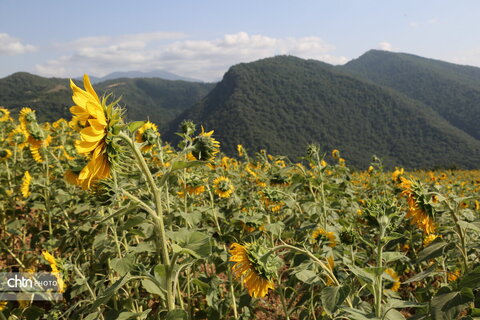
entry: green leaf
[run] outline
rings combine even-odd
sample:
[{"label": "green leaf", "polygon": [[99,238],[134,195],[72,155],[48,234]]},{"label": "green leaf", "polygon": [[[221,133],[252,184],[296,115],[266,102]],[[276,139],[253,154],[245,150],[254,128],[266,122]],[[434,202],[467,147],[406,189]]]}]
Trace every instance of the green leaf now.
[{"label": "green leaf", "polygon": [[146,221],[145,217],[141,215],[137,215],[130,218],[117,230],[122,231],[130,229]]},{"label": "green leaf", "polygon": [[320,295],[323,307],[328,314],[333,314],[343,302],[349,294],[350,290],[349,286],[336,286],[334,287],[326,287],[322,290]]},{"label": "green leaf", "polygon": [[407,261],[410,259],[403,254],[405,253],[399,252],[383,252],[383,261],[384,259],[385,263],[388,263],[399,260]]},{"label": "green leaf", "polygon": [[346,308],[342,308],[342,310],[348,313],[348,319],[353,320],[369,320],[376,319],[375,315],[371,313],[367,313],[361,310],[345,307]]},{"label": "green leaf", "polygon": [[129,123],[127,127],[130,132],[133,133],[141,127],[147,122],[144,121],[137,121]]},{"label": "green leaf", "polygon": [[458,285],[459,288],[467,288],[476,289],[480,288],[480,265],[473,270],[469,273],[463,276],[460,281]]},{"label": "green leaf", "polygon": [[295,275],[297,278],[299,280],[303,282],[308,284],[312,284],[317,282],[321,279],[317,276],[317,273],[311,270],[310,270],[305,269],[295,273]]},{"label": "green leaf", "polygon": [[193,231],[186,229],[181,229],[177,231],[169,233],[169,237],[176,242],[174,247],[173,243],[172,246],[175,252],[180,253],[188,254],[198,259],[207,257],[211,255],[212,248],[211,244],[210,237],[202,233],[197,231]]},{"label": "green leaf", "polygon": [[178,309],[174,309],[176,310],[169,311],[167,314],[165,319],[168,320],[188,320],[188,314],[184,310]]},{"label": "green leaf", "polygon": [[404,282],[403,281],[404,284],[411,283],[411,282],[423,280],[424,278],[438,274],[440,272],[436,272],[437,264],[433,264],[432,266],[421,272],[408,279]]},{"label": "green leaf", "polygon": [[477,232],[480,232],[480,227],[479,227],[473,223],[468,222],[464,221],[458,221],[458,224],[462,227],[466,229],[470,229]]},{"label": "green leaf", "polygon": [[445,287],[440,289],[438,293],[432,298],[431,303],[431,311],[433,320],[446,320],[455,319],[458,315],[461,312],[468,307],[470,303],[474,301],[474,295],[472,289],[468,288],[463,288],[459,291],[455,291],[451,292],[450,288]]},{"label": "green leaf", "polygon": [[91,305],[90,307],[90,311],[96,310],[99,306],[106,304],[121,287],[128,282],[130,278],[128,275],[124,275],[111,286],[104,291]]},{"label": "green leaf", "polygon": [[157,282],[150,279],[143,279],[141,282],[142,285],[145,290],[149,293],[157,295],[164,299],[166,298],[165,291],[162,290]]},{"label": "green leaf", "polygon": [[283,222],[279,221],[277,222],[265,225],[265,229],[269,232],[276,236],[280,236],[285,227],[285,225]]},{"label": "green leaf", "polygon": [[115,258],[110,261],[110,265],[113,270],[117,272],[122,276],[132,271],[134,267],[135,263],[134,264],[135,257],[132,255],[126,255],[125,257],[121,258]]},{"label": "green leaf", "polygon": [[438,238],[436,240],[432,242],[432,243],[419,253],[419,257],[418,258],[417,263],[435,258],[443,255],[448,251],[454,248],[456,244],[450,243],[448,243]]},{"label": "green leaf", "polygon": [[388,320],[405,320],[406,318],[398,311],[394,309],[389,309],[384,315],[383,319]]},{"label": "green leaf", "polygon": [[205,164],[205,162],[204,161],[200,161],[196,160],[194,161],[176,161],[172,163],[171,168],[172,171],[191,167],[198,166]]}]

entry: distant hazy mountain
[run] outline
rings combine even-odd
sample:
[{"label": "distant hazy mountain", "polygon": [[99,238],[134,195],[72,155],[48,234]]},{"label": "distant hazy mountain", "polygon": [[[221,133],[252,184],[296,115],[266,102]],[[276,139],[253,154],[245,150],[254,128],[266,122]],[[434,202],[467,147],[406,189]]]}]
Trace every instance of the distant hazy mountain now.
[{"label": "distant hazy mountain", "polygon": [[[90,77],[92,83],[98,83],[103,81],[121,78],[159,78],[167,80],[180,80],[194,82],[204,82],[201,80],[180,76],[175,74],[167,71],[161,70],[155,70],[148,72],[134,71],[118,72],[114,72],[102,77]],[[81,76],[76,78],[81,80],[83,76]]]},{"label": "distant hazy mountain", "polygon": [[[126,107],[127,117],[131,120],[139,120],[150,119],[162,127],[184,110],[192,105],[203,97],[212,89],[215,84],[165,80],[157,78],[123,79],[104,81],[96,84],[95,88],[99,94],[112,93],[116,97],[122,97],[121,104]],[[27,73],[16,73],[7,77],[0,79],[0,104],[10,109],[15,113],[23,107],[31,107],[37,110],[37,115],[40,120],[54,121],[60,117],[71,119],[69,108],[72,104],[70,87],[68,79],[54,78],[45,78]],[[82,80],[75,80],[78,86],[82,86]]]},{"label": "distant hazy mountain", "polygon": [[480,141],[451,124],[429,106],[395,91],[349,75],[335,67],[318,61],[298,59],[287,55],[234,66],[226,73],[223,79],[205,98],[182,114],[172,125],[169,136],[176,130],[179,122],[185,118],[194,120],[209,130],[214,129],[216,136],[222,143],[222,150],[234,155],[236,144],[243,144],[252,151],[264,149],[273,154],[285,154],[294,159],[303,155],[309,143],[316,142],[326,151],[338,148],[349,163],[365,168],[374,154],[384,158],[388,166],[399,165],[411,168],[442,166],[480,167]]}]

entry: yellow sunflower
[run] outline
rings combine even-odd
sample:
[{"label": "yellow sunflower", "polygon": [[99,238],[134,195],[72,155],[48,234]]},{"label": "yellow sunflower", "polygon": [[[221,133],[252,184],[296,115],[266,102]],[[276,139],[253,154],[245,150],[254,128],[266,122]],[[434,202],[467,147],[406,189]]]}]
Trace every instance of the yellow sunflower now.
[{"label": "yellow sunflower", "polygon": [[22,179],[21,192],[23,197],[26,198],[30,195],[30,186],[32,178],[28,171],[25,171],[24,175]]},{"label": "yellow sunflower", "polygon": [[389,268],[385,270],[385,274],[386,272],[393,280],[391,286],[387,288],[395,292],[400,288],[400,279],[396,272],[393,269]]},{"label": "yellow sunflower", "polygon": [[430,234],[425,237],[423,241],[423,245],[426,247],[427,246],[436,239],[440,237],[441,237],[441,236],[434,234]]},{"label": "yellow sunflower", "polygon": [[336,246],[336,241],[335,236],[333,232],[329,232],[325,230],[322,228],[318,228],[313,232],[311,236],[313,240],[320,242],[327,242],[329,247],[333,247],[332,248]]},{"label": "yellow sunflower", "polygon": [[28,145],[28,139],[29,135],[28,132],[18,125],[14,130],[9,133],[9,144],[12,146],[16,146],[19,150],[23,150],[24,147]]},{"label": "yellow sunflower", "polygon": [[194,138],[193,143],[193,147],[192,154],[197,160],[208,161],[213,160],[214,157],[219,153],[220,143],[212,137],[214,131],[205,132],[202,125],[202,132],[198,136]]},{"label": "yellow sunflower", "polygon": [[459,277],[461,273],[460,269],[457,269],[452,272],[448,272],[447,276],[447,280],[451,282],[456,281]]},{"label": "yellow sunflower", "polygon": [[8,304],[8,302],[6,301],[0,301],[0,312],[6,309],[6,308]]},{"label": "yellow sunflower", "polygon": [[10,111],[7,109],[3,107],[0,107],[0,122],[7,122],[9,119],[10,115]]},{"label": "yellow sunflower", "polygon": [[425,233],[428,235],[435,232],[435,225],[432,217],[432,213],[428,213],[424,210],[428,210],[429,212],[433,212],[433,208],[425,201],[424,197],[418,190],[419,186],[411,181],[403,177],[400,177],[401,182],[399,186],[404,190],[401,193],[401,195],[407,198],[408,207],[408,211],[406,217],[411,219],[411,224],[414,224]]},{"label": "yellow sunflower", "polygon": [[12,153],[9,149],[6,149],[0,148],[0,161],[4,161],[11,157]]},{"label": "yellow sunflower", "polygon": [[78,185],[79,184],[78,179],[78,174],[77,174],[70,170],[67,170],[64,175],[65,180],[70,184],[74,185]]},{"label": "yellow sunflower", "polygon": [[230,254],[232,255],[229,260],[236,263],[232,266],[232,271],[237,279],[243,278],[243,282],[247,289],[250,296],[255,297],[264,297],[268,294],[268,289],[274,289],[274,284],[273,279],[275,275],[275,268],[272,260],[268,261],[272,255],[270,255],[265,263],[259,259],[267,252],[262,252],[259,246],[253,243],[248,243],[243,246],[237,243],[233,243],[230,248]]},{"label": "yellow sunflower", "polygon": [[243,157],[245,153],[245,150],[243,146],[244,145],[238,144],[237,147],[238,156],[241,157]]},{"label": "yellow sunflower", "polygon": [[340,151],[336,149],[335,149],[333,150],[332,151],[332,157],[335,159],[340,159]]},{"label": "yellow sunflower", "polygon": [[72,99],[76,104],[69,109],[74,116],[72,122],[76,123],[80,133],[80,140],[75,141],[76,148],[78,153],[87,157],[88,161],[87,165],[81,170],[78,179],[79,184],[85,189],[89,189],[97,180],[105,179],[110,177],[112,158],[115,152],[114,148],[108,148],[113,134],[114,125],[120,121],[120,116],[113,107],[116,102],[106,106],[106,97],[100,100],[98,96],[91,85],[88,75],[84,74],[84,86],[86,90],[83,90],[76,86],[72,80],[70,80],[70,85],[73,92]]},{"label": "yellow sunflower", "polygon": [[405,169],[396,167],[394,172],[392,174],[392,179],[393,181],[397,181],[399,177],[400,176],[404,174],[404,170]]},{"label": "yellow sunflower", "polygon": [[29,124],[35,122],[36,122],[36,118],[35,111],[30,108],[24,107],[26,108],[22,108],[19,114],[19,119],[20,125],[22,129],[27,130],[28,123]]},{"label": "yellow sunflower", "polygon": [[44,140],[38,140],[34,138],[34,137],[30,135],[28,139],[29,144],[29,148],[31,152],[32,156],[36,162],[40,163],[44,161],[44,160],[41,153],[41,147],[45,148],[49,146],[51,142],[52,138],[49,134]]},{"label": "yellow sunflower", "polygon": [[213,180],[214,186],[213,184],[215,194],[222,198],[227,198],[231,196],[235,188],[234,187],[229,178],[222,176],[220,176]]},{"label": "yellow sunflower", "polygon": [[136,141],[137,143],[141,143],[145,144],[141,147],[142,152],[147,152],[151,151],[154,146],[157,142],[157,138],[161,135],[158,133],[158,129],[155,124],[148,121],[136,131]]}]

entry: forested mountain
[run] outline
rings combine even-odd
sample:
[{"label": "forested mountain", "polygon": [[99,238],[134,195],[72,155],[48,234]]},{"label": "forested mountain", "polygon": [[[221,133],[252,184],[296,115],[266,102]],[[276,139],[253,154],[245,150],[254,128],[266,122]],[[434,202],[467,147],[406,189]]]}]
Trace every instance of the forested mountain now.
[{"label": "forested mountain", "polygon": [[[357,167],[366,167],[374,154],[383,158],[390,167],[396,165],[411,168],[453,167],[480,168],[480,68],[457,65],[407,54],[372,50],[343,66],[334,66],[314,60],[305,60],[290,56],[281,56],[236,65],[230,68],[218,84],[166,80],[157,78],[119,78],[98,83],[94,86],[99,93],[113,93],[113,97],[121,97],[130,120],[149,119],[159,125],[165,139],[173,141],[180,122],[184,119],[191,119],[209,130],[214,129],[216,137],[222,142],[222,150],[233,156],[237,144],[242,144],[252,152],[265,149],[270,153],[287,155],[293,160],[303,155],[309,143],[318,143],[324,151],[339,148],[344,158]],[[44,78],[26,73],[17,73],[0,80],[0,103],[16,112],[26,106],[37,109],[39,120],[55,120],[61,117],[70,119],[71,93],[67,79]]]},{"label": "forested mountain", "polygon": [[411,54],[386,52],[386,51],[371,50],[360,57],[338,68],[344,71],[373,82],[396,90],[429,106],[453,125],[463,130],[475,138],[480,140],[480,68],[458,65],[441,61],[419,57]]},{"label": "forested mountain", "polygon": [[480,142],[445,120],[431,107],[397,92],[351,76],[332,66],[318,61],[301,59],[289,56],[280,56],[234,66],[226,73],[222,81],[201,101],[178,117],[171,127],[168,137],[173,137],[172,132],[176,130],[181,119],[191,119],[205,126],[206,130],[215,129],[217,138],[222,142],[222,150],[233,155],[236,144],[243,144],[253,151],[265,149],[274,154],[285,154],[294,159],[304,154],[307,144],[313,142],[319,143],[323,150],[340,149],[348,162],[364,168],[369,163],[373,154],[383,157],[388,165],[399,165],[407,167],[459,166],[466,167],[478,167],[480,163]]},{"label": "forested mountain", "polygon": [[[213,88],[214,84],[167,80],[156,78],[144,78],[132,79],[122,78],[99,83],[94,86],[99,94],[112,93],[114,97],[122,97],[121,104],[125,106],[127,111],[127,117],[132,120],[150,119],[162,127],[184,110],[192,105],[203,97]],[[37,115],[40,120],[55,120],[61,117],[70,119],[69,107],[72,105],[71,92],[68,79],[54,78],[45,78],[27,73],[16,73],[0,80],[0,104],[10,109],[15,113],[23,107],[30,107],[37,110]],[[78,86],[82,86],[81,80],[75,80]]]}]

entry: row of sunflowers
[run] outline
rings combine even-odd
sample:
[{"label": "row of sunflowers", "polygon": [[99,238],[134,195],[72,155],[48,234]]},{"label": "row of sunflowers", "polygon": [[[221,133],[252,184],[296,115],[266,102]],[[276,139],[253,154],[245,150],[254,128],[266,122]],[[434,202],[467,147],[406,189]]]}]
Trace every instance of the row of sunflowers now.
[{"label": "row of sunflowers", "polygon": [[5,108],[0,108],[0,272],[53,272],[58,280],[61,301],[10,300],[0,301],[0,319],[387,319],[474,319],[480,312],[480,231],[479,206],[480,171],[426,171],[406,172],[400,168],[388,173],[376,157],[366,171],[351,170],[338,150],[327,152],[312,144],[297,163],[283,156],[272,156],[262,150],[254,155],[239,144],[234,158],[223,155],[213,133],[188,121],[182,122],[175,148],[164,142],[155,124],[146,121],[126,122],[118,101],[109,96],[99,97],[85,75],[82,89],[72,82],[72,120],[38,123],[35,110],[24,107],[16,118]]}]

